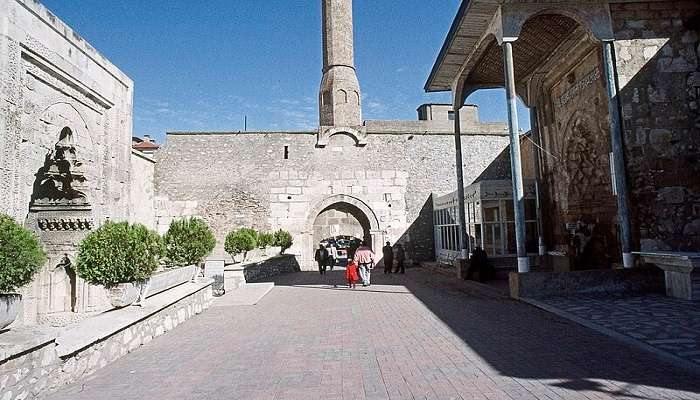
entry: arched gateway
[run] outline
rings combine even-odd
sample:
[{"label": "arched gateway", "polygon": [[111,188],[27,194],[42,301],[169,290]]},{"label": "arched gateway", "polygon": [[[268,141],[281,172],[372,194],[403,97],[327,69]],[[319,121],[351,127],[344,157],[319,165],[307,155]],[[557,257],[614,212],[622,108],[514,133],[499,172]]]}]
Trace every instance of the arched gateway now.
[{"label": "arched gateway", "polygon": [[[373,210],[363,201],[355,197],[342,194],[330,196],[316,204],[310,211],[306,219],[305,227],[302,233],[302,265],[306,268],[312,269],[315,268],[314,257],[314,249],[323,235],[319,225],[319,217],[332,211],[346,213],[357,222],[362,231],[362,238],[368,241],[374,250],[381,248],[384,238],[384,232],[381,228],[377,217]],[[342,231],[337,234],[346,234]],[[354,232],[348,232],[350,235]]]}]

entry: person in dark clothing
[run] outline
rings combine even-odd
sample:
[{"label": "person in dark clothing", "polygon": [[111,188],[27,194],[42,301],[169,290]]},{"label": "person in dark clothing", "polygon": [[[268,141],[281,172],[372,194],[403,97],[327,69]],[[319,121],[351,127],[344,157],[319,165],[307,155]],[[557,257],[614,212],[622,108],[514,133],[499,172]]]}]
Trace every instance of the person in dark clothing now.
[{"label": "person in dark clothing", "polygon": [[318,263],[319,272],[321,275],[325,274],[329,256],[329,253],[323,245],[319,245],[319,247],[316,251],[314,260]]},{"label": "person in dark clothing", "polygon": [[396,263],[397,261],[396,267],[394,272],[397,273],[405,274],[405,264],[404,266],[405,258],[405,252],[403,247],[400,243],[396,245]]},{"label": "person in dark clothing", "polygon": [[475,272],[478,274],[479,281],[482,282],[493,279],[495,275],[495,269],[488,259],[487,253],[477,245],[472,252],[470,260],[470,265],[467,271],[466,279],[471,281]]},{"label": "person in dark clothing", "polygon": [[393,250],[390,244],[390,242],[386,242],[386,245],[382,248],[384,267],[384,274],[390,274],[392,273],[393,263]]}]

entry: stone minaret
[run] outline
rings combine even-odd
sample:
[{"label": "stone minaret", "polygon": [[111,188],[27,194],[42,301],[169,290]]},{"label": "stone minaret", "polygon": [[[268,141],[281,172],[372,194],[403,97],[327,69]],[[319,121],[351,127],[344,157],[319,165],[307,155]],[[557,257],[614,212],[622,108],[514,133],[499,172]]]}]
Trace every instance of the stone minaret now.
[{"label": "stone minaret", "polygon": [[324,127],[349,128],[356,129],[362,125],[361,100],[361,94],[354,64],[354,58],[352,0],[323,0],[323,75],[319,97],[321,134],[323,135]]}]

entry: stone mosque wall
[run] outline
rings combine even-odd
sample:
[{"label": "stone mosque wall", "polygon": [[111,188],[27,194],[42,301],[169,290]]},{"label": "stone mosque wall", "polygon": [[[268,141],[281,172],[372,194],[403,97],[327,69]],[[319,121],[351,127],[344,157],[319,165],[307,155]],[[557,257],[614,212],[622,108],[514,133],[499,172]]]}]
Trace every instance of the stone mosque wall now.
[{"label": "stone mosque wall", "polygon": [[641,250],[697,251],[700,246],[700,139],[700,3],[696,2],[659,2],[610,4],[615,34],[615,48],[622,106],[627,169],[634,239]]},{"label": "stone mosque wall", "polygon": [[[165,231],[172,218],[187,215],[201,216],[214,228],[219,244],[215,253],[223,256],[222,241],[228,231],[245,225],[264,230],[285,228],[294,235],[295,243],[290,252],[299,255],[302,265],[312,260],[314,220],[326,207],[338,202],[353,204],[365,212],[370,220],[375,247],[383,241],[405,241],[409,257],[419,260],[432,260],[434,255],[431,193],[442,194],[453,191],[456,184],[454,165],[454,136],[446,133],[388,134],[367,134],[367,146],[356,146],[355,138],[345,135],[333,135],[325,148],[316,147],[316,133],[170,133],[165,144],[157,154],[156,175],[156,197],[159,230]],[[503,124],[499,133],[463,135],[463,150],[465,183],[472,182],[509,144]]]},{"label": "stone mosque wall", "polygon": [[[47,251],[49,260],[32,284],[23,289],[23,322],[32,323],[52,314],[60,319],[75,312],[90,312],[104,309],[104,289],[89,286],[80,280],[64,260],[64,254],[73,259],[77,243],[92,229],[107,220],[128,220],[130,208],[130,154],[133,82],[72,30],[38,2],[30,0],[0,0],[0,142],[0,210],[36,232]],[[69,165],[70,172],[59,166]]]}]

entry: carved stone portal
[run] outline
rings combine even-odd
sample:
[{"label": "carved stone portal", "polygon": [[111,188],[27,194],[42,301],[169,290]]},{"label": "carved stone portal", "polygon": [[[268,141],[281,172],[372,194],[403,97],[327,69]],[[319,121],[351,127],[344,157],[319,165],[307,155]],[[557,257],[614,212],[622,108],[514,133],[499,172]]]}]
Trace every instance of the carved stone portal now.
[{"label": "carved stone portal", "polygon": [[35,288],[37,313],[39,322],[54,324],[58,321],[72,322],[75,318],[69,316],[73,313],[84,313],[90,311],[89,293],[90,289],[86,283],[76,276],[72,263],[76,254],[77,246],[93,227],[93,215],[90,203],[89,188],[83,164],[71,128],[65,127],[61,131],[54,148],[47,153],[44,164],[36,173],[27,221],[27,225],[35,231],[44,245],[49,259],[47,264],[35,284],[39,286]]}]

